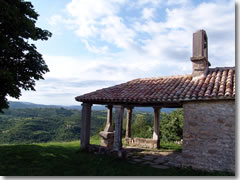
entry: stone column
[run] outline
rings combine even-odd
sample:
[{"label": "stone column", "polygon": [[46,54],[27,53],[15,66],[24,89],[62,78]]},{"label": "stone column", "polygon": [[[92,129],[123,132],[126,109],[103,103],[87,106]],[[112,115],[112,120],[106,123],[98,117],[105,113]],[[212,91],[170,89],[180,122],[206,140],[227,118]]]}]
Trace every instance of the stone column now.
[{"label": "stone column", "polygon": [[105,106],[108,108],[107,113],[107,120],[106,125],[104,131],[105,132],[113,132],[112,121],[112,105],[107,105],[109,106]]},{"label": "stone column", "polygon": [[92,104],[87,103],[83,103],[82,106],[82,115],[81,130],[81,134],[80,141],[81,139],[81,144],[80,148],[83,149],[87,149],[90,143],[90,132],[91,116],[91,108]]},{"label": "stone column", "polygon": [[131,126],[132,112],[133,107],[127,107],[127,111],[126,124],[126,133],[125,138],[130,138],[131,136]]},{"label": "stone column", "polygon": [[112,105],[107,105],[109,106],[105,106],[108,108],[107,115],[107,120],[106,125],[104,131],[101,131],[99,134],[101,138],[101,146],[108,147],[108,148],[112,148],[113,146],[114,134],[112,124]]},{"label": "stone column", "polygon": [[160,140],[159,133],[160,125],[159,127],[160,112],[160,107],[154,107],[154,127],[153,136],[153,140],[156,140],[157,142],[157,148],[161,147],[160,146]]},{"label": "stone column", "polygon": [[122,147],[122,128],[123,116],[124,110],[123,106],[114,106],[115,110],[115,128],[114,139],[113,150],[117,151],[121,151]]}]

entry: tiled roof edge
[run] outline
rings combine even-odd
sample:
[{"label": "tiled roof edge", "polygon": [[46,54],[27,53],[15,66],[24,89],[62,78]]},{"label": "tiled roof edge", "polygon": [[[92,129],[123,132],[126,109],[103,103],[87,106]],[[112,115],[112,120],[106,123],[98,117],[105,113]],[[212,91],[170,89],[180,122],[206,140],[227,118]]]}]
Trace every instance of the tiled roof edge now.
[{"label": "tiled roof edge", "polygon": [[201,98],[191,99],[193,98],[189,99],[181,99],[181,102],[185,102],[196,101],[205,101],[212,100],[210,101],[215,100],[235,100],[235,96],[233,97],[229,97],[224,96],[220,97],[207,97]]}]

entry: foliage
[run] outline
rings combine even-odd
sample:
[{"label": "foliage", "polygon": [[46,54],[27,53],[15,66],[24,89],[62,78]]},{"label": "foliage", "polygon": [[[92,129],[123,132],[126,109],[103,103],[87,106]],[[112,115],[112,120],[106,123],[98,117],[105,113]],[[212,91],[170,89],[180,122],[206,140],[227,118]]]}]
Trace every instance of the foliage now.
[{"label": "foliage", "polygon": [[143,113],[139,114],[135,114],[134,118],[133,116],[133,121],[131,130],[132,134],[132,137],[151,138],[152,138],[153,130],[153,118],[151,114]]},{"label": "foliage", "polygon": [[[182,109],[178,109],[169,113],[161,113],[160,118],[160,138],[161,142],[168,142],[179,141],[184,137],[182,136],[183,130],[183,111]],[[131,131],[132,135],[132,137],[147,138],[152,138],[153,132],[153,121],[154,117],[152,113],[151,113],[138,112],[133,114]],[[123,128],[125,133],[126,120],[125,119]]]},{"label": "foliage", "polygon": [[28,90],[34,90],[35,80],[43,79],[42,75],[49,71],[49,70],[43,59],[41,54],[37,50],[36,46],[29,42],[40,40],[46,40],[51,37],[51,33],[47,30],[43,30],[35,25],[37,19],[39,15],[34,11],[33,6],[30,2],[26,2],[23,0],[0,0],[0,68],[0,112],[2,112],[2,108],[8,108],[7,95],[18,99],[21,95],[21,89]]},{"label": "foliage", "polygon": [[130,164],[127,160],[101,155],[97,155],[90,153],[79,151],[80,146],[78,141],[74,141],[76,142],[54,143],[23,145],[0,145],[0,176],[62,176],[70,176],[191,176],[230,175],[234,174],[223,172],[206,172],[189,169],[170,168],[168,169],[159,169],[153,168],[148,165],[134,164]]},{"label": "foliage", "polygon": [[180,109],[176,110],[171,113],[161,113],[160,128],[160,133],[161,141],[165,142],[180,141],[182,138],[183,140],[183,109]]}]

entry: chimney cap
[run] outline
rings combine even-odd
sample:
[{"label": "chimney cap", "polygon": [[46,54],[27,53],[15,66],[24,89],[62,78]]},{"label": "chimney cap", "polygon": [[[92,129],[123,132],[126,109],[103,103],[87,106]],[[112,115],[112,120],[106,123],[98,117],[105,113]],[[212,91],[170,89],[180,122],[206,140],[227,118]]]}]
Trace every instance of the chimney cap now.
[{"label": "chimney cap", "polygon": [[207,35],[205,30],[201,29],[202,30],[199,30],[194,33],[193,34],[193,52],[192,56],[194,57],[205,56],[203,57],[208,58],[208,40]]}]

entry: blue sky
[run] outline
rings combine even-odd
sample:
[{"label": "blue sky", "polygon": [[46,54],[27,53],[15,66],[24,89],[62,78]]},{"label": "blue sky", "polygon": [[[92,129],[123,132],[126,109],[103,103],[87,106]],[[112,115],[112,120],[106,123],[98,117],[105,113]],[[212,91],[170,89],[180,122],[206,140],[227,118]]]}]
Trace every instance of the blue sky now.
[{"label": "blue sky", "polygon": [[[185,74],[190,74],[192,65],[190,60],[192,49],[192,34],[199,29],[205,29],[208,35],[209,51],[209,60],[213,67],[226,66],[235,66],[235,2],[227,0],[212,0],[210,1],[190,0],[85,0],[32,0],[35,9],[40,15],[36,25],[42,28],[51,31],[54,35],[47,41],[40,41],[36,42],[37,49],[43,56],[51,71],[44,75],[45,80],[38,81],[36,84],[36,91],[23,91],[20,100],[44,104],[74,105],[79,103],[74,100],[74,97],[82,94],[137,78],[163,76]],[[9,100],[15,100],[10,97]]]}]

